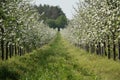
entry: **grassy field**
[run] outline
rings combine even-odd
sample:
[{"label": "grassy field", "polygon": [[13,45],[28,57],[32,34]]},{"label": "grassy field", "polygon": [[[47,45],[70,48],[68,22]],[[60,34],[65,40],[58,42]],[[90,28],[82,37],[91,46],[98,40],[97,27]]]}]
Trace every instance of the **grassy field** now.
[{"label": "grassy field", "polygon": [[0,80],[120,80],[120,63],[116,61],[116,62],[112,60],[108,60],[107,58],[97,56],[92,54],[88,54],[88,53],[75,47],[68,42],[64,39],[63,39],[59,33],[58,33],[53,41],[51,41],[51,43],[39,49],[34,51],[30,54],[25,55],[21,57],[12,57],[14,58],[7,60],[9,61],[0,62]]}]

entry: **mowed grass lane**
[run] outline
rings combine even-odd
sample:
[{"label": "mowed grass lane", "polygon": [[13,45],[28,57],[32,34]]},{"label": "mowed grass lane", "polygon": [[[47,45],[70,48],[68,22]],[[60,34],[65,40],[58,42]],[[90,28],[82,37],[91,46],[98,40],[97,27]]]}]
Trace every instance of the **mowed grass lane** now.
[{"label": "mowed grass lane", "polygon": [[0,80],[118,80],[120,79],[119,75],[120,75],[120,66],[119,62],[117,62],[100,57],[97,56],[92,54],[88,54],[84,51],[71,45],[71,44],[61,37],[60,33],[57,33],[56,37],[55,38],[50,44],[46,45],[40,49],[34,51],[30,54],[25,55],[21,57],[15,57],[7,61],[3,62],[0,63]]}]

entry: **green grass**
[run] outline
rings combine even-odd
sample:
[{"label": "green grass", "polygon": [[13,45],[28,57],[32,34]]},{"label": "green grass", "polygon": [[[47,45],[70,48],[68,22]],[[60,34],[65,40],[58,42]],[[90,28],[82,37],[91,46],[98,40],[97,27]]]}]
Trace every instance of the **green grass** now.
[{"label": "green grass", "polygon": [[71,44],[61,37],[60,33],[58,33],[55,38],[50,44],[46,45],[40,49],[34,51],[30,54],[25,55],[21,57],[15,57],[7,61],[3,62],[0,63],[0,80],[119,80],[120,70],[120,63],[115,61],[109,60],[105,58],[96,56],[97,55],[88,54],[84,51],[71,45],[69,45]]}]

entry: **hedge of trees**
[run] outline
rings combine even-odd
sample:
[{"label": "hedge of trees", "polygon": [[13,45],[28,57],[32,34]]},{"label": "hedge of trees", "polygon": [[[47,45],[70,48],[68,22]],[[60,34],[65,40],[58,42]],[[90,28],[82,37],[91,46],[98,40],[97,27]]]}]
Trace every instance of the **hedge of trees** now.
[{"label": "hedge of trees", "polygon": [[41,16],[37,11],[32,5],[29,4],[31,3],[25,0],[0,0],[0,46],[0,55],[3,61],[4,60],[10,58],[13,56],[18,55],[20,56],[26,53],[28,53],[35,49],[36,49],[40,47],[44,44],[48,43],[54,36],[56,32],[55,30],[51,29],[47,26],[41,21],[39,21],[39,16]]},{"label": "hedge of trees", "polygon": [[76,14],[74,15],[74,19],[73,19],[70,21],[68,26],[67,29],[63,30],[63,32],[66,38],[68,39],[76,45],[82,48],[91,53],[96,53],[97,55],[108,56],[109,60],[112,56],[115,61],[117,58],[120,59],[120,0],[84,0],[86,1],[80,2],[76,5],[79,6],[74,10],[76,10]]}]

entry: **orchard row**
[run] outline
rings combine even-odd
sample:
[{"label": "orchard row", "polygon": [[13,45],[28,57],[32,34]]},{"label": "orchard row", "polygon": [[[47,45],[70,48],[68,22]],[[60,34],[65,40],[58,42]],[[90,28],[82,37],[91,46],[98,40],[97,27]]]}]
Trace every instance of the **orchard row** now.
[{"label": "orchard row", "polygon": [[74,19],[73,19],[70,21],[68,26],[67,29],[63,30],[63,32],[66,38],[76,45],[82,48],[91,53],[96,53],[97,55],[101,55],[108,56],[109,60],[112,56],[115,61],[117,58],[120,59],[120,0],[86,0],[83,2],[79,2],[77,5],[76,14],[74,15]]},{"label": "orchard row", "polygon": [[3,0],[0,3],[0,46],[0,55],[3,61],[4,60],[10,58],[13,56],[18,55],[20,56],[26,53],[28,53],[35,49],[36,49],[47,43],[55,36],[56,32],[56,31],[50,28],[41,21],[39,21],[39,17],[41,16],[33,6],[28,2],[24,0]]}]

